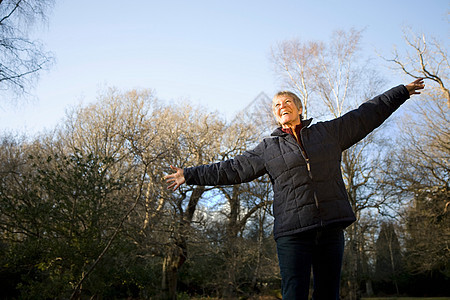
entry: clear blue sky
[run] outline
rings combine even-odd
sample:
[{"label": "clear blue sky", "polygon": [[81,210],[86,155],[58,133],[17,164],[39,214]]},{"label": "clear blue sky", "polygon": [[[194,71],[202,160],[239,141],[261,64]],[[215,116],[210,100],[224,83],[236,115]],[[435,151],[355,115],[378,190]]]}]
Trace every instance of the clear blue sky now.
[{"label": "clear blue sky", "polygon": [[[341,1],[265,0],[191,1],[158,1],[154,0],[116,1],[59,0],[49,16],[47,27],[40,27],[35,34],[56,57],[56,64],[50,71],[43,73],[33,93],[37,100],[27,102],[23,100],[14,106],[8,105],[0,107],[0,131],[17,131],[31,134],[54,127],[64,117],[66,109],[79,103],[88,103],[94,101],[101,90],[113,86],[123,90],[135,88],[149,88],[155,91],[157,97],[168,103],[184,99],[203,106],[209,110],[217,110],[229,118],[249,103],[261,92],[272,95],[281,87],[273,72],[270,60],[270,48],[280,41],[293,38],[328,41],[332,32],[338,29],[365,29],[363,36],[363,48],[366,54],[376,57],[375,49],[388,54],[394,46],[403,47],[402,30],[409,25],[414,31],[432,35],[448,43],[450,0],[411,1],[397,0],[366,1],[362,0]],[[392,86],[403,82],[403,78],[387,69],[383,69]]]}]

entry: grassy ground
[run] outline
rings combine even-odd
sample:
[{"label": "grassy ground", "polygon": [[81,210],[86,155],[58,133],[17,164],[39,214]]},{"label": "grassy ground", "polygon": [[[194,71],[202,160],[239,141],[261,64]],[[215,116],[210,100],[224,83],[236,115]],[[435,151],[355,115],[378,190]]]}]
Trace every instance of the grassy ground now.
[{"label": "grassy ground", "polygon": [[[370,298],[361,298],[361,300],[450,300],[450,297],[372,297]],[[282,295],[278,293],[274,293],[274,295],[269,295],[261,296],[261,295],[248,298],[245,299],[247,300],[280,300]],[[198,298],[192,298],[189,300],[220,300],[217,298],[211,298],[207,297],[207,298],[200,297]],[[243,299],[245,298],[240,298]]]},{"label": "grassy ground", "polygon": [[[450,300],[450,297],[385,297],[383,298],[361,298],[361,300]],[[281,299],[281,295],[280,297],[272,296],[260,296],[252,298],[248,299],[250,300],[274,300]]]},{"label": "grassy ground", "polygon": [[[450,297],[384,297],[382,298],[363,298],[360,300],[450,300]],[[257,297],[252,297],[247,300],[273,300],[282,299],[275,296],[255,296]],[[217,298],[194,298],[197,300],[214,300]]]},{"label": "grassy ground", "polygon": [[385,298],[363,298],[360,300],[450,300],[450,297],[387,297]]}]

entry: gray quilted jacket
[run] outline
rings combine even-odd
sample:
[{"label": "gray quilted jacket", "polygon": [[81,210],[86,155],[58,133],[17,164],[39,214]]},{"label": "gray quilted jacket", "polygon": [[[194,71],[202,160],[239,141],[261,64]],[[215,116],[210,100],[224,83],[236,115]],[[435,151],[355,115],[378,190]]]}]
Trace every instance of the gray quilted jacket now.
[{"label": "gray quilted jacket", "polygon": [[204,185],[212,186],[236,184],[250,181],[265,174],[269,174],[273,187],[274,238],[328,226],[339,226],[346,227],[356,220],[349,201],[341,173],[341,153],[362,139],[380,125],[403,103],[409,98],[409,93],[404,86],[400,85],[364,103],[357,108],[336,119],[311,125],[311,120],[303,121],[303,127],[300,132],[300,136],[306,155],[302,151],[294,137],[278,128],[273,132],[270,138],[266,138],[253,149],[245,152],[232,159],[211,164],[184,169],[184,174],[187,184]]}]

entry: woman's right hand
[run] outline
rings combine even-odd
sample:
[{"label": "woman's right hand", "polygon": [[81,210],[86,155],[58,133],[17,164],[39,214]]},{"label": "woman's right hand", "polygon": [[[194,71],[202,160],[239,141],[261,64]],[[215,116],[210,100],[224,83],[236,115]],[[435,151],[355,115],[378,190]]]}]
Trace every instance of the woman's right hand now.
[{"label": "woman's right hand", "polygon": [[170,174],[165,176],[164,179],[167,183],[171,183],[168,187],[168,189],[174,188],[173,189],[174,192],[181,184],[185,183],[185,179],[183,169],[170,165],[170,167],[175,173]]}]

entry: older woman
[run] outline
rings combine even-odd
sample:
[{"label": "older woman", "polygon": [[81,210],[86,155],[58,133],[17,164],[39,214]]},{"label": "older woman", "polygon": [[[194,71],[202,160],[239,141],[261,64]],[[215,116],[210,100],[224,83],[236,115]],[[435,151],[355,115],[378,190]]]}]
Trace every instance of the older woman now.
[{"label": "older woman", "polygon": [[340,276],[344,246],[343,229],[356,220],[349,201],[341,173],[341,154],[345,150],[361,140],[381,124],[402,104],[413,94],[420,94],[419,90],[424,88],[423,79],[418,79],[409,84],[397,86],[365,103],[342,116],[329,121],[311,124],[311,120],[301,120],[302,104],[298,97],[290,92],[279,92],[273,99],[273,114],[281,127],[275,129],[270,138],[266,138],[252,150],[247,151],[229,160],[183,169],[171,166],[175,173],[165,176],[170,188],[176,189],[184,183],[195,185],[228,185],[251,181],[265,174],[269,175],[273,186],[274,198],[273,206],[274,222],[274,236],[276,243],[282,282],[282,291],[283,299],[308,299],[311,266],[313,271],[314,288],[313,299],[339,299]]}]

